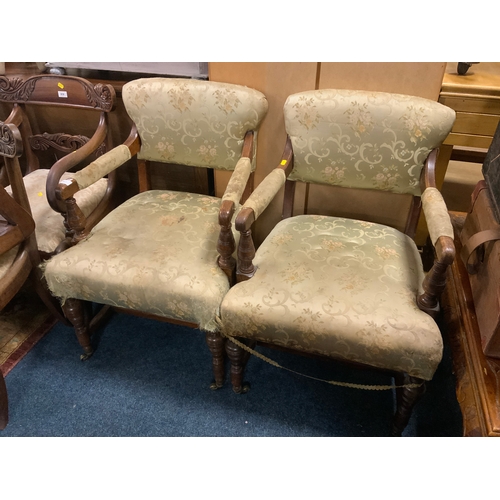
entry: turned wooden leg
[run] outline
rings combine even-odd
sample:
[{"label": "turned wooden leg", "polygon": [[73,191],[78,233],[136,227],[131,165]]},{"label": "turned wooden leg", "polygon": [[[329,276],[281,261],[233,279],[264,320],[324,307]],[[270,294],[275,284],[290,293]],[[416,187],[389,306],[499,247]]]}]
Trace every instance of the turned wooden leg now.
[{"label": "turned wooden leg", "polygon": [[395,413],[391,435],[397,437],[401,436],[403,431],[407,425],[411,416],[412,411],[417,402],[418,402],[425,392],[425,384],[423,380],[418,378],[408,376],[404,378],[404,384],[423,384],[419,386],[410,388],[406,387],[398,390],[397,405],[396,413]]},{"label": "turned wooden leg", "polygon": [[8,420],[8,402],[7,391],[3,375],[0,370],[0,430],[3,430],[7,426]]},{"label": "turned wooden leg", "polygon": [[218,332],[206,332],[206,342],[212,355],[212,361],[214,380],[210,386],[213,391],[223,386],[225,377],[225,369],[224,365],[225,361],[224,354],[224,339]]},{"label": "turned wooden leg", "polygon": [[63,309],[66,316],[74,327],[77,339],[84,352],[80,357],[82,361],[86,360],[92,356],[94,350],[91,344],[90,331],[90,303],[80,300],[71,298],[66,300]]},{"label": "turned wooden leg", "polygon": [[238,346],[230,340],[226,340],[226,352],[231,364],[230,374],[233,391],[238,394],[245,394],[250,388],[249,384],[243,382],[243,377],[244,369],[248,356],[245,350]]}]

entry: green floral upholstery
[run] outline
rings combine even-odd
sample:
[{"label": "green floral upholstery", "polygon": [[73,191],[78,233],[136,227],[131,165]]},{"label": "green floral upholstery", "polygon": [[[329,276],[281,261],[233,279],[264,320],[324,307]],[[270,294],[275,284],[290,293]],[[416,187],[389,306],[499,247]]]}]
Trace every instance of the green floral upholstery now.
[{"label": "green floral upholstery", "polygon": [[334,217],[301,215],[284,220],[277,225],[257,251],[254,263],[257,267],[256,274],[249,280],[237,284],[227,293],[221,306],[221,313],[224,333],[231,336],[244,337],[288,347],[307,352],[358,362],[377,367],[398,370],[423,379],[430,379],[441,359],[442,343],[440,331],[432,318],[417,308],[415,300],[424,276],[419,253],[413,240],[397,230],[378,224]]},{"label": "green floral upholstery", "polygon": [[289,178],[294,180],[356,188],[367,188],[420,195],[419,178],[424,162],[430,151],[441,144],[448,134],[455,117],[455,111],[436,102],[417,97],[387,93],[329,89],[296,93],[287,99],[284,109],[286,131],[291,138],[294,154],[294,169]]},{"label": "green floral upholstery", "polygon": [[136,125],[140,136],[142,145],[138,158],[156,161],[229,170],[233,170],[240,157],[245,133],[250,130],[256,130],[267,111],[268,105],[265,96],[256,90],[237,85],[196,80],[155,78],[146,78],[129,82],[123,86],[123,99],[127,112]]},{"label": "green floral upholstery", "polygon": [[[421,257],[413,240],[398,230],[379,224],[337,217],[316,215],[300,215],[280,221],[259,248],[253,261],[256,271],[252,277],[237,284],[228,291],[221,305],[221,332],[228,337],[240,337],[407,374],[425,380],[431,379],[441,359],[443,346],[440,330],[434,320],[417,306],[417,296],[421,293],[424,274]],[[304,91],[290,96],[284,106],[285,126],[293,148],[293,170],[289,176],[290,180],[420,195],[420,174],[428,154],[446,138],[455,120],[455,112],[440,104],[421,98],[384,93],[341,90]],[[454,235],[445,204],[437,188],[428,188],[423,194],[423,207],[434,243],[440,236]],[[256,218],[263,212],[285,181],[284,171],[277,167],[262,182],[244,204],[252,209]]]},{"label": "green floral upholstery", "polygon": [[218,219],[220,199],[208,196],[170,191],[147,191],[130,199],[118,207],[92,229],[87,239],[51,259],[45,267],[45,276],[51,292],[62,299],[75,298],[144,312],[197,324],[204,330],[213,331],[216,327],[214,320],[219,310],[220,303],[229,286],[227,277],[217,264],[217,242],[219,231]]},{"label": "green floral upholstery", "polygon": [[[63,222],[63,216],[51,208],[47,200],[46,189],[46,181],[49,171],[46,169],[38,169],[29,174],[24,177],[24,181],[27,194],[30,204],[33,218],[36,224],[35,232],[39,250],[48,253],[52,253],[65,237],[65,228]],[[88,216],[97,206],[102,199],[107,189],[107,180],[101,179],[96,183],[84,190],[80,191],[75,195],[75,199],[85,216]],[[62,179],[69,179],[76,174],[66,173],[62,177]],[[11,190],[8,186],[6,189],[11,195]]]},{"label": "green floral upholstery", "polygon": [[[63,301],[74,298],[125,308],[194,324],[207,331],[216,331],[220,304],[229,287],[228,276],[218,265],[218,251],[220,198],[174,191],[156,190],[139,194],[119,206],[94,227],[86,239],[51,259],[45,266],[45,276],[51,292]],[[257,130],[267,111],[267,99],[259,92],[242,86],[196,80],[161,78],[144,78],[124,84],[122,96],[127,111],[136,126],[141,142],[138,158],[152,161],[214,168],[233,171],[223,199],[233,201],[238,210],[240,198],[255,164],[247,157],[241,157],[246,132]],[[79,173],[75,178],[80,187],[87,186],[129,159],[130,151],[123,145],[111,151]],[[239,233],[233,230],[235,240],[239,241]]]}]

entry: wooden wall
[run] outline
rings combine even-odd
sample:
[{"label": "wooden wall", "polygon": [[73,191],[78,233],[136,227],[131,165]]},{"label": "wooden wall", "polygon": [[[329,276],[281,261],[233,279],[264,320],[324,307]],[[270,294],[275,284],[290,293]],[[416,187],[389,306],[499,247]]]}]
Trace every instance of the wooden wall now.
[{"label": "wooden wall", "polygon": [[[286,139],[282,110],[286,99],[290,94],[306,90],[328,88],[336,88],[383,91],[414,95],[438,101],[446,63],[333,63],[305,62],[271,63],[247,62],[243,63],[213,62],[209,64],[209,79],[252,87],[264,93],[269,101],[269,111],[260,129],[257,158],[256,185],[278,164]],[[305,208],[312,214],[317,206],[329,205],[332,213],[353,217],[364,216],[402,229],[405,222],[397,217],[409,205],[409,196],[400,196],[400,206],[395,206],[393,200],[389,203],[383,193],[354,193],[351,189],[347,197],[340,188],[313,185],[307,194],[306,186],[299,186],[296,197],[296,209],[301,212]],[[254,233],[255,240],[258,245],[281,217],[282,192],[261,217]],[[216,193],[221,196],[227,182],[227,175],[216,175]],[[367,215],[363,209],[368,206],[370,210]]]}]

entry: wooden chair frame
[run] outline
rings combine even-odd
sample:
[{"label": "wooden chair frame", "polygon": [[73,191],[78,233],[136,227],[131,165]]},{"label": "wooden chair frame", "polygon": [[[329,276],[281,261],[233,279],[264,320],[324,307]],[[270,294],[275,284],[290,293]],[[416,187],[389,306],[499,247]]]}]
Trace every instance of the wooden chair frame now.
[{"label": "wooden chair frame", "polygon": [[[105,306],[98,313],[92,317],[91,304],[81,300],[69,298],[65,302],[63,309],[66,316],[74,327],[77,338],[84,352],[81,356],[82,360],[88,359],[94,351],[91,340],[92,335],[108,312],[111,307]],[[218,217],[220,228],[217,247],[219,253],[218,264],[228,278],[231,286],[235,281],[236,261],[232,255],[236,249],[236,245],[232,230],[232,218],[235,212],[235,205],[232,201],[224,200],[221,204]],[[65,203],[68,223],[72,237],[66,241],[67,247],[74,246],[86,236],[86,224],[84,215],[77,205],[74,195],[80,188],[75,180],[69,180],[59,184],[56,190],[56,197],[60,203]],[[217,332],[205,332],[206,342],[211,353],[213,361],[214,381],[210,387],[215,390],[223,385],[225,376],[225,359],[224,340]],[[139,189],[141,193],[151,189],[150,170],[150,161],[137,159]],[[114,306],[112,310],[195,328],[199,328],[196,324],[120,308]],[[131,157],[137,155],[141,148],[141,139],[134,125],[124,145],[129,149]],[[252,162],[254,147],[254,131],[250,131],[245,134],[241,156],[249,158]],[[242,196],[243,201],[253,189],[253,172],[249,178]]]},{"label": "wooden chair frame", "polygon": [[[24,149],[24,176],[40,168],[39,160],[34,151],[51,149],[65,155],[52,165],[48,176],[46,190],[49,203],[53,210],[62,214],[66,230],[66,240],[72,237],[68,226],[65,204],[59,202],[54,194],[63,174],[78,167],[92,155],[96,158],[104,153],[113,146],[108,131],[108,114],[114,109],[116,96],[114,88],[108,84],[93,84],[82,78],[63,75],[37,75],[25,79],[0,76],[0,101],[12,104],[12,111],[4,123],[11,123],[18,127],[21,133]],[[74,109],[84,109],[99,112],[99,120],[95,131],[91,138],[80,135],[70,135],[65,133],[41,134],[34,134],[26,109],[27,105],[34,106],[46,105]],[[85,222],[86,226],[84,230],[86,233],[116,205],[114,195],[117,181],[115,173],[111,172],[108,177],[108,185],[105,195],[99,204]],[[64,249],[67,243],[63,242],[53,253],[57,253]],[[41,258],[44,260],[52,255],[41,251]]]}]

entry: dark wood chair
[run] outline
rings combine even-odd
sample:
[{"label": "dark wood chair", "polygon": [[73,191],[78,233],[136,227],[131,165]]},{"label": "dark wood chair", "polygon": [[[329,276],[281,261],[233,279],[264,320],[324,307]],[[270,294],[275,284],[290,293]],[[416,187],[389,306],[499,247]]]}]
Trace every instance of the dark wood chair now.
[{"label": "dark wood chair", "polygon": [[[397,408],[392,433],[399,436],[407,425],[413,406],[424,391],[426,381],[431,380],[442,356],[442,337],[435,320],[439,307],[439,295],[444,287],[447,268],[454,259],[453,231],[445,204],[435,185],[434,172],[437,149],[450,131],[455,119],[454,111],[438,103],[420,98],[387,93],[326,89],[295,94],[287,99],[284,108],[285,125],[288,137],[281,162],[255,190],[237,215],[235,226],[241,233],[238,252],[237,284],[228,291],[221,305],[221,333],[228,338],[227,350],[231,363],[231,376],[234,392],[245,392],[243,369],[256,343],[386,371],[395,376],[396,384],[385,389],[397,388]],[[300,214],[293,204],[295,187],[300,181],[311,188],[320,185],[355,190],[381,190],[394,198],[394,206],[401,206],[401,196],[407,200],[407,227],[397,229],[374,221],[373,206],[367,203],[358,209],[366,214],[360,220],[329,213],[327,204],[317,213]],[[282,219],[255,252],[251,233],[253,224],[284,184],[285,190]],[[437,257],[432,268],[425,276],[420,254],[413,240],[422,206]],[[338,380],[339,385],[354,386]],[[362,389],[382,389],[368,386]]]},{"label": "dark wood chair", "polygon": [[[162,78],[145,78],[126,83],[122,91],[123,102],[134,126],[127,141],[107,153],[74,176],[73,180],[60,182],[57,194],[59,203],[65,202],[73,235],[73,246],[49,260],[45,267],[45,276],[52,293],[64,301],[64,311],[75,327],[77,337],[84,351],[83,360],[95,351],[90,336],[92,303],[108,305],[115,309],[191,326],[206,332],[206,340],[213,355],[214,388],[221,386],[224,378],[224,347],[217,330],[217,318],[220,302],[234,280],[235,260],[232,255],[235,249],[237,232],[232,227],[232,217],[241,199],[251,187],[257,130],[267,111],[267,101],[262,93],[246,87],[208,81]],[[84,230],[86,222],[75,200],[75,194],[122,165],[132,157],[137,158],[140,193],[113,210],[87,235]],[[231,176],[222,199],[213,196],[180,191],[151,189],[149,168],[151,161],[161,166],[168,177],[168,164],[229,171]]]},{"label": "dark wood chair", "polygon": [[[32,271],[32,262],[30,256],[33,250],[31,237],[35,228],[35,223],[29,212],[24,209],[18,202],[7,193],[4,187],[0,185],[0,311],[6,306],[22,287]],[[5,167],[12,176],[18,166],[16,155],[22,154],[22,144],[21,137],[17,129],[12,125],[2,125],[0,127],[0,154],[6,156]],[[0,429],[4,429],[8,422],[8,403],[6,386],[2,373],[0,369]]]},{"label": "dark wood chair", "polygon": [[[56,200],[55,191],[61,180],[72,178],[74,172],[105,153],[112,146],[108,127],[108,115],[115,105],[115,91],[111,85],[98,84],[94,85],[82,78],[62,75],[36,75],[25,79],[0,76],[0,102],[12,109],[5,122],[14,124],[21,131],[24,153],[19,159],[24,178],[25,187],[36,226],[36,238],[41,258],[45,259],[64,249],[71,238],[65,204]],[[113,195],[117,179],[112,171],[106,178],[78,194],[76,198],[86,218],[84,231],[88,232],[114,205]],[[72,119],[74,130],[60,131],[60,119],[61,107],[73,113],[80,113],[80,119]],[[80,129],[95,131],[91,137],[81,134]],[[2,168],[0,180],[5,187],[7,180]]]}]

